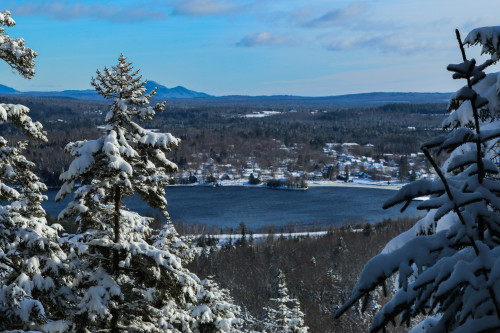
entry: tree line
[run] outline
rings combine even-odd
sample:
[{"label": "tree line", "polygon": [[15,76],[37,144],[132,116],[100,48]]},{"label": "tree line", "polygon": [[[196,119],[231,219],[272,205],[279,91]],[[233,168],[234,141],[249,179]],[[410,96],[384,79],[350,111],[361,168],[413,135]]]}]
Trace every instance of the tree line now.
[{"label": "tree line", "polygon": [[[374,144],[373,149],[358,149],[360,154],[380,159],[384,153],[409,154],[417,152],[421,143],[431,138],[442,121],[444,105],[438,104],[413,105],[409,104],[399,104],[367,108],[341,109],[329,109],[313,114],[314,110],[305,109],[296,113],[286,113],[264,118],[243,118],[244,114],[262,110],[254,107],[197,105],[183,104],[175,100],[168,103],[164,112],[158,115],[153,123],[146,121],[144,126],[162,131],[173,130],[182,141],[180,147],[173,150],[172,159],[179,167],[180,171],[197,168],[209,158],[218,164],[230,164],[236,168],[242,168],[251,156],[260,167],[278,166],[281,161],[288,160],[292,170],[315,171],[321,164],[329,164],[322,150],[328,142],[338,143],[355,142],[361,145]],[[34,120],[43,119],[48,133],[48,142],[29,142],[25,155],[34,162],[41,179],[50,186],[60,186],[58,178],[61,171],[69,166],[71,159],[64,151],[66,143],[83,137],[95,138],[100,135],[103,124],[103,115],[109,106],[107,102],[52,98],[5,96],[3,100],[7,103],[22,103],[29,107]],[[0,125],[5,137],[11,140],[19,139],[21,133],[10,126]],[[295,148],[288,152],[280,149],[282,145]]]}]

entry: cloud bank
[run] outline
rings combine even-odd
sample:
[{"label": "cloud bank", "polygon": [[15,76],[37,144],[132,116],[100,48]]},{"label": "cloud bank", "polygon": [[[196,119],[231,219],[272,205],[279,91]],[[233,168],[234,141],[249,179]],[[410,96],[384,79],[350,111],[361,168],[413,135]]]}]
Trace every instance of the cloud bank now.
[{"label": "cloud bank", "polygon": [[83,19],[117,22],[137,22],[151,20],[162,20],[166,18],[166,14],[162,11],[156,9],[146,2],[141,2],[134,5],[129,5],[115,4],[107,2],[88,3],[69,1],[24,1],[22,2],[8,2],[5,7],[9,9],[15,16],[32,16],[39,15],[48,17],[54,19],[68,21]]}]

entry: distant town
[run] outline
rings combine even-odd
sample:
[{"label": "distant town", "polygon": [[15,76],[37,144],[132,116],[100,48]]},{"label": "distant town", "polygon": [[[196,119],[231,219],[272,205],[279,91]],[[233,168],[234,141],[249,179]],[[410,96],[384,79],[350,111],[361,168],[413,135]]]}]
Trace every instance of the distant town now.
[{"label": "distant town", "polygon": [[[290,163],[294,159],[290,156],[296,155],[303,145],[298,143],[288,147],[279,140],[273,140],[279,149],[288,153],[290,157],[286,158],[267,168],[262,167],[256,162],[254,157],[247,157],[243,167],[235,167],[231,164],[219,164],[206,153],[193,154],[193,158],[199,159],[199,163],[188,162],[186,167],[173,177],[172,184],[202,184],[215,186],[248,185],[264,185],[288,189],[304,189],[311,185],[318,184],[327,185],[332,182],[346,182],[382,185],[400,184],[428,177],[430,172],[423,153],[400,154],[384,153],[380,159],[355,153],[362,151],[371,151],[376,147],[372,144],[361,145],[357,143],[327,143],[322,150],[326,161],[317,164],[316,170],[308,172]],[[196,168],[190,167],[196,164]]]}]

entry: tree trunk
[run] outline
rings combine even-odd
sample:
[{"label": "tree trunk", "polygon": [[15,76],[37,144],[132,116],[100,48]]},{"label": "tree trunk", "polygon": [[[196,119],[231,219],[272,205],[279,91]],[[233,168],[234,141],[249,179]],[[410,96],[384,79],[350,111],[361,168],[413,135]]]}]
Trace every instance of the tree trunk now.
[{"label": "tree trunk", "polygon": [[[115,210],[114,215],[114,243],[116,244],[120,242],[120,224],[119,226],[120,217],[121,197],[120,188],[117,186],[115,186],[114,195]],[[119,267],[119,251],[115,248],[113,251],[113,265],[112,270],[113,274],[117,274]]]},{"label": "tree trunk", "polygon": [[[117,244],[120,242],[120,223],[119,225],[120,217],[121,197],[120,188],[117,186],[115,186],[114,191],[114,201],[115,205],[114,220],[114,243]],[[111,310],[112,317],[111,322],[111,332],[119,332],[118,327],[119,311],[120,310],[116,307]],[[119,249],[113,249],[112,272],[113,276],[116,277],[118,276],[119,266]]]}]

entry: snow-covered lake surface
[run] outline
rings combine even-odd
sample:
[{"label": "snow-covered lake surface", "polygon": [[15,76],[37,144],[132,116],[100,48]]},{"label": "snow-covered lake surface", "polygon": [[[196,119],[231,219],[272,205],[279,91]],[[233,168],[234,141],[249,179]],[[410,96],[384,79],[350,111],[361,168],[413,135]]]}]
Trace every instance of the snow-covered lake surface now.
[{"label": "snow-covered lake surface", "polygon": [[[403,215],[399,211],[400,207],[385,210],[381,208],[384,201],[396,194],[394,190],[366,188],[332,187],[312,187],[307,191],[291,191],[237,186],[233,187],[209,187],[198,186],[194,187],[167,187],[168,210],[174,222],[200,223],[225,227],[237,227],[242,222],[254,230],[267,225],[283,226],[290,222],[301,222],[305,224],[318,224],[322,226],[346,224],[350,221],[360,222],[364,219],[369,222],[374,223],[386,218],[405,215],[413,216],[423,214],[415,209],[416,204],[412,203]],[[44,203],[44,207],[50,215],[57,216],[69,199],[61,203],[53,203],[57,190],[48,190],[49,200]],[[155,211],[150,208],[138,197],[125,199],[127,207],[142,214]]]}]

